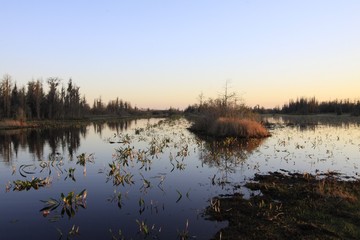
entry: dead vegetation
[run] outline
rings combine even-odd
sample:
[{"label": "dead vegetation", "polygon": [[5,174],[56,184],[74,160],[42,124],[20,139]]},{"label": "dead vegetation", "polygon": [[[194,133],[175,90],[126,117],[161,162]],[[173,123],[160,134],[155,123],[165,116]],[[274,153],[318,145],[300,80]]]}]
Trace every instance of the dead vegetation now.
[{"label": "dead vegetation", "polygon": [[208,208],[206,212],[210,219],[220,221],[229,220],[229,226],[217,233],[215,239],[330,239],[360,239],[359,225],[360,221],[360,180],[343,180],[336,174],[330,173],[319,175],[315,175],[295,173],[283,173],[275,172],[268,175],[256,175],[253,182],[249,182],[245,186],[252,190],[262,192],[259,194],[255,194],[246,200],[240,193],[229,196],[220,196],[210,202],[217,202],[216,209],[212,203]]},{"label": "dead vegetation", "polygon": [[269,136],[269,132],[265,128],[265,127],[258,122],[254,120],[249,119],[245,119],[224,117],[219,117],[213,124],[209,130],[209,132],[212,135],[222,137],[230,137],[228,136],[247,138],[260,138]]}]

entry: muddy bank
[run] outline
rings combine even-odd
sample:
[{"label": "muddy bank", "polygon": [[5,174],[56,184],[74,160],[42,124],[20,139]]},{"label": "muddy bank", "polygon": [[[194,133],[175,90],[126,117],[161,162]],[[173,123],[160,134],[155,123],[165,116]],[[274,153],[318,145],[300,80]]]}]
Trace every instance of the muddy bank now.
[{"label": "muddy bank", "polygon": [[219,196],[213,199],[206,211],[208,218],[212,220],[229,222],[228,227],[219,231],[213,239],[333,239],[360,239],[360,183],[359,179],[346,179],[335,173],[330,173],[314,175],[284,172],[275,172],[267,175],[256,175],[254,179],[244,186],[254,191],[250,198],[246,199],[240,194],[236,194],[224,196]]}]

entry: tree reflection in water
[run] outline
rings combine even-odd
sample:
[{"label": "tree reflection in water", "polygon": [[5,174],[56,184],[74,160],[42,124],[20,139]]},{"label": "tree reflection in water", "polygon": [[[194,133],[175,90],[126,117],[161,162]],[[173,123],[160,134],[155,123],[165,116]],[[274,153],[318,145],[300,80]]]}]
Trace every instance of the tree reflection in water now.
[{"label": "tree reflection in water", "polygon": [[105,120],[101,122],[93,122],[92,124],[94,132],[102,136],[102,131],[103,131],[105,127],[107,127],[111,130],[117,133],[124,131],[131,127],[131,124],[134,122],[136,125],[136,119],[132,120],[123,120],[105,121]]},{"label": "tree reflection in water", "polygon": [[204,141],[198,141],[200,150],[199,157],[203,164],[213,167],[217,168],[219,173],[220,173],[221,177],[216,178],[215,174],[212,179],[212,184],[215,185],[215,184],[224,186],[225,184],[229,183],[228,178],[229,174],[235,173],[237,168],[245,163],[249,155],[250,154],[261,145],[264,139],[247,139],[227,138],[220,140],[212,139],[208,139]]},{"label": "tree reflection in water", "polygon": [[84,138],[88,135],[88,125],[92,124],[94,128],[94,132],[101,136],[102,130],[107,126],[112,130],[118,132],[124,131],[131,126],[131,121],[127,120],[123,120],[119,121],[83,124],[71,127],[51,128],[27,129],[6,130],[0,131],[0,159],[6,163],[10,163],[13,161],[14,157],[17,158],[20,149],[28,149],[28,152],[32,154],[34,159],[40,161],[44,159],[44,151],[46,143],[50,149],[49,157],[54,156],[61,150],[63,152],[67,152],[70,160],[73,160],[74,155],[81,145],[81,137]]}]

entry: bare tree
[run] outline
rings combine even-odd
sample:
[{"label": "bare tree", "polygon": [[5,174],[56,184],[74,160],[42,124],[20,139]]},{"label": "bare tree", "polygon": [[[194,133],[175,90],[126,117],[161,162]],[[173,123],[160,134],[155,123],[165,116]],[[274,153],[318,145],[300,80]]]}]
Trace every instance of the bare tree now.
[{"label": "bare tree", "polygon": [[204,100],[204,96],[203,92],[201,92],[198,97],[199,102],[199,106],[200,108],[203,104]]},{"label": "bare tree", "polygon": [[233,101],[236,102],[236,96],[237,96],[235,92],[229,92],[229,90],[230,80],[226,80],[224,88],[224,92],[221,96],[221,100],[222,98],[223,103],[222,103],[225,108],[227,108],[229,106],[229,102]]}]

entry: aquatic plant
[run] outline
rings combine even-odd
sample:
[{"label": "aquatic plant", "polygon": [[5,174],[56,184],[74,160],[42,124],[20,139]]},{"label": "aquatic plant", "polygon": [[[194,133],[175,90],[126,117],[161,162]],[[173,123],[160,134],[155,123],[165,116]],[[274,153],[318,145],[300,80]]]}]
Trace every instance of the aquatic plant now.
[{"label": "aquatic plant", "polygon": [[[71,238],[76,236],[80,236],[80,227],[75,225],[75,223],[69,231],[68,230],[67,237],[65,238],[70,239],[71,239]],[[60,230],[62,229],[56,228],[60,235],[59,240],[62,239],[63,235],[64,235],[62,231]]]},{"label": "aquatic plant", "polygon": [[152,162],[148,157],[147,151],[139,149],[135,154],[137,159],[138,160],[136,161],[141,163],[141,168],[140,166],[139,170],[144,169],[145,171],[149,171],[151,170],[151,166]]},{"label": "aquatic plant", "polygon": [[141,172],[139,172],[139,173],[142,178],[143,182],[143,186],[142,187],[146,189],[151,187],[151,182],[149,180],[145,179],[145,178]]},{"label": "aquatic plant", "polygon": [[145,210],[145,202],[143,198],[141,196],[138,203],[139,205],[139,214],[141,215]]},{"label": "aquatic plant", "polygon": [[129,160],[133,160],[134,159],[133,146],[132,148],[129,144],[128,146],[124,147],[121,146],[115,150],[116,152],[116,160],[124,166],[129,166]]},{"label": "aquatic plant", "polygon": [[117,233],[115,233],[111,230],[113,229],[109,229],[109,231],[111,235],[111,239],[114,240],[125,240],[125,237],[124,237],[121,229],[119,229]]},{"label": "aquatic plant", "polygon": [[189,229],[189,222],[190,221],[186,220],[185,229],[181,231],[178,230],[178,239],[183,240],[189,239],[190,237],[188,227]]},{"label": "aquatic plant", "polygon": [[27,191],[31,189],[32,188],[36,190],[42,187],[49,186],[47,185],[51,184],[51,179],[48,177],[44,179],[38,178],[36,177],[31,180],[17,180],[13,181],[14,186],[13,187],[13,191],[21,191],[25,190]]},{"label": "aquatic plant", "polygon": [[133,175],[125,171],[124,169],[121,171],[125,172],[122,174],[120,170],[120,166],[118,165],[114,162],[108,164],[110,168],[110,169],[107,175],[108,176],[107,181],[108,182],[111,178],[113,182],[113,185],[117,186],[121,184],[121,185],[130,184],[128,185],[134,184],[134,183],[133,179],[132,181]]},{"label": "aquatic plant", "polygon": [[66,196],[62,193],[61,194],[61,198],[57,200],[58,199],[50,198],[51,199],[45,201],[41,200],[45,205],[45,207],[40,210],[45,217],[50,214],[50,212],[55,210],[59,207],[61,207],[61,216],[63,216],[66,212],[66,215],[70,218],[74,217],[79,208],[80,207],[85,209],[86,207],[87,192],[85,188],[79,194],[75,194],[73,191],[68,193]]},{"label": "aquatic plant", "polygon": [[150,226],[146,223],[146,220],[136,220],[137,225],[138,223],[139,229],[139,233],[141,233],[145,239],[146,238],[150,236],[154,239],[159,239],[159,236],[156,234],[161,232],[161,228],[157,229],[155,225],[156,224],[154,224]]},{"label": "aquatic plant", "polygon": [[93,163],[94,161],[94,155],[93,153],[88,155],[85,153],[83,153],[77,156],[77,160],[76,164],[78,164],[82,166],[85,166],[87,162]]},{"label": "aquatic plant", "polygon": [[71,179],[75,182],[76,181],[75,177],[74,173],[75,175],[75,168],[71,168],[71,166],[67,171],[68,174],[67,175],[65,178],[66,181],[67,178]]},{"label": "aquatic plant", "polygon": [[136,221],[139,227],[139,232],[141,232],[146,238],[150,233],[150,229],[148,225],[147,225],[145,221],[141,221],[137,220]]},{"label": "aquatic plant", "polygon": [[116,202],[118,207],[121,209],[123,204],[122,197],[122,196],[121,192],[117,192],[115,189],[114,192],[113,196],[110,197],[112,198],[108,198],[108,201],[112,202]]}]

